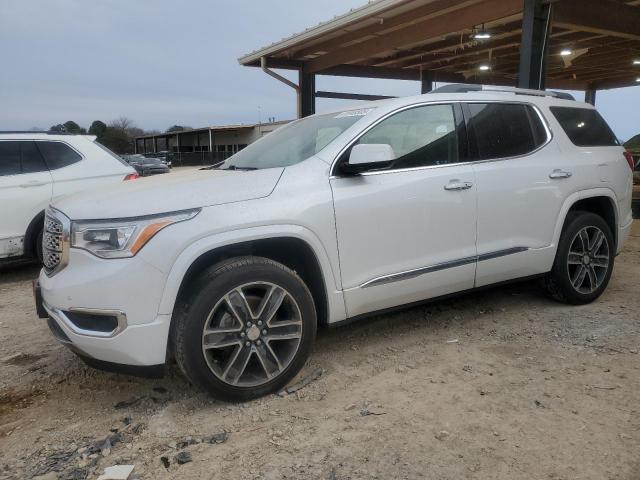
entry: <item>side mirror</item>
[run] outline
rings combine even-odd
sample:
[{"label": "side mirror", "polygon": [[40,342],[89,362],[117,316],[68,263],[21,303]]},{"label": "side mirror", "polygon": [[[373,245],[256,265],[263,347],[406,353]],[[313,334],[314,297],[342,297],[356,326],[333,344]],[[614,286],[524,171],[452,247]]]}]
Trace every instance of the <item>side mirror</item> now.
[{"label": "side mirror", "polygon": [[346,173],[356,174],[373,169],[382,169],[390,166],[395,159],[395,155],[391,146],[387,144],[359,144],[352,147],[348,162],[342,165],[342,170]]}]

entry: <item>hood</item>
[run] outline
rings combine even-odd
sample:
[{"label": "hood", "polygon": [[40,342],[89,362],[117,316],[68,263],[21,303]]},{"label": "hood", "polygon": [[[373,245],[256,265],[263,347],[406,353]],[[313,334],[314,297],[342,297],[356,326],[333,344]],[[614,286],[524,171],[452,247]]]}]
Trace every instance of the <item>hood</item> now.
[{"label": "hood", "polygon": [[175,172],[116,183],[102,187],[67,196],[58,197],[53,200],[52,206],[66,214],[72,220],[134,217],[243,201],[269,196],[274,189],[284,169],[279,167],[252,171],[207,170],[194,170],[186,172]]}]

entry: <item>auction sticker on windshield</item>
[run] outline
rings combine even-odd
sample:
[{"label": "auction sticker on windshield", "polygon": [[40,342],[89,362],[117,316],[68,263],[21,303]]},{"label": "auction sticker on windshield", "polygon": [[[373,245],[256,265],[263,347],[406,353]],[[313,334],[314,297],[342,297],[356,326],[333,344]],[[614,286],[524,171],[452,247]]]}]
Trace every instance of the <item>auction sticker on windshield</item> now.
[{"label": "auction sticker on windshield", "polygon": [[367,115],[367,114],[373,110],[375,109],[373,108],[366,108],[368,109],[363,109],[353,110],[342,112],[335,116],[334,118],[335,118],[358,117]]}]

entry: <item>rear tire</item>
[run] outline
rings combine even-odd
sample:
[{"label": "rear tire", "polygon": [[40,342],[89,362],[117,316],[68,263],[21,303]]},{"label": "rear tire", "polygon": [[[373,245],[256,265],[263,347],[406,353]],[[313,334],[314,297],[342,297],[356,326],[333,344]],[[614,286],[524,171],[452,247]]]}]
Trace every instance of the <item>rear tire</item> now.
[{"label": "rear tire", "polygon": [[172,340],[178,365],[187,378],[194,384],[222,401],[245,401],[281,390],[301,369],[309,356],[315,339],[317,322],[313,299],[307,287],[297,274],[282,264],[265,258],[248,256],[223,261],[207,269],[189,285],[188,290],[192,293],[178,306],[172,327]]},{"label": "rear tire", "polygon": [[546,288],[552,297],[561,302],[572,304],[583,304],[592,302],[600,296],[606,288],[613,270],[615,253],[614,239],[608,224],[599,216],[589,212],[571,212],[567,218],[560,239],[552,271],[545,279]]}]

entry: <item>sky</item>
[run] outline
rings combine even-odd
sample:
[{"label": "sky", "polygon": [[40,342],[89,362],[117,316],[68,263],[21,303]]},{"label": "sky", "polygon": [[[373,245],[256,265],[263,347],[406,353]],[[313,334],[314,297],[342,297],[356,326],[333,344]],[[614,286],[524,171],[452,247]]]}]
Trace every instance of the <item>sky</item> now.
[{"label": "sky", "polygon": [[[87,128],[93,120],[109,121],[125,115],[145,130],[164,130],[175,124],[195,127],[264,121],[271,116],[281,120],[295,118],[295,92],[256,68],[241,67],[236,59],[247,53],[362,5],[366,0],[233,0],[104,0],[99,2],[82,0],[0,0],[0,130],[42,128],[72,120]],[[596,105],[620,139],[626,140],[640,132],[640,86],[599,92]],[[317,89],[398,96],[419,94],[418,82],[326,77],[317,78]],[[340,107],[344,100],[318,99],[317,110]],[[575,95],[582,100],[584,95],[580,92]]]}]

